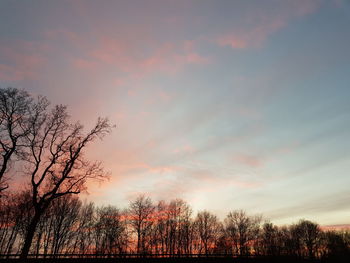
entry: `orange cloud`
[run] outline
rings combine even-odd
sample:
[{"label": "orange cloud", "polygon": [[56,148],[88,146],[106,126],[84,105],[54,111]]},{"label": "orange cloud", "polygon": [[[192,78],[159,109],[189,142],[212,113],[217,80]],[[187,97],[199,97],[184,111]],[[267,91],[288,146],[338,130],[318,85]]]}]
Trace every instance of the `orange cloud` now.
[{"label": "orange cloud", "polygon": [[350,224],[341,224],[337,225],[329,225],[321,226],[321,229],[324,231],[343,231],[350,230]]}]

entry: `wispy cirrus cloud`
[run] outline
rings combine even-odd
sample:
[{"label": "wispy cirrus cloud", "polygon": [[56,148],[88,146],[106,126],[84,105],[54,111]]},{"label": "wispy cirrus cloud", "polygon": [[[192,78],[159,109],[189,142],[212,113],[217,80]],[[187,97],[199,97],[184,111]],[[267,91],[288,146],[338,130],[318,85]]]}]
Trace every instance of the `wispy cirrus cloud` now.
[{"label": "wispy cirrus cloud", "polygon": [[139,33],[139,37],[135,34],[129,36],[129,32],[124,30],[117,36],[107,30],[97,31],[92,31],[87,34],[83,34],[80,32],[76,32],[61,28],[61,29],[47,31],[42,34],[53,46],[55,42],[64,43],[68,50],[77,49],[77,53],[71,54],[70,60],[73,67],[80,69],[100,70],[105,67],[111,67],[116,71],[138,75],[142,75],[154,72],[167,73],[175,73],[181,70],[187,65],[195,64],[200,65],[205,65],[211,63],[211,58],[200,54],[196,49],[193,41],[187,40],[173,42],[167,41],[168,42],[154,40],[150,36],[146,36],[141,27],[136,29]]},{"label": "wispy cirrus cloud", "polygon": [[83,51],[83,57],[73,59],[73,65],[81,69],[86,69],[90,68],[96,70],[105,66],[112,67],[117,71],[134,75],[143,75],[156,72],[173,74],[179,71],[184,67],[191,64],[204,65],[210,63],[210,59],[199,54],[193,49],[189,50],[185,48],[185,44],[181,45],[177,45],[172,43],[166,43],[158,45],[151,51],[147,52],[138,47],[132,46],[120,39],[108,37],[103,37],[96,46],[94,46]]},{"label": "wispy cirrus cloud", "polygon": [[237,154],[233,157],[233,161],[239,164],[245,165],[252,168],[258,168],[263,166],[264,165],[263,160],[261,157],[252,155],[244,154]]},{"label": "wispy cirrus cloud", "polygon": [[264,7],[252,11],[246,14],[242,24],[233,26],[233,28],[225,33],[217,37],[216,43],[221,46],[228,46],[234,49],[257,48],[261,47],[265,42],[269,36],[287,26],[290,21],[294,19],[314,12],[321,6],[322,2],[317,0],[311,1],[283,1],[283,4],[276,1],[273,9],[268,9]]},{"label": "wispy cirrus cloud", "polygon": [[305,200],[302,203],[297,201],[276,209],[265,212],[269,215],[275,220],[280,220],[282,223],[284,219],[288,218],[292,215],[297,219],[303,216],[307,216],[310,218],[316,218],[323,214],[329,214],[326,220],[330,220],[332,217],[332,213],[336,215],[338,212],[346,214],[348,210],[349,204],[348,206],[349,195],[348,191],[344,191],[331,195],[326,192],[322,198],[316,198]]},{"label": "wispy cirrus cloud", "polygon": [[46,60],[44,53],[47,49],[45,45],[35,42],[16,40],[2,40],[0,43],[0,56],[1,60],[0,65],[0,80],[5,81],[11,82],[15,81],[32,80],[38,78],[38,71],[43,67]]}]

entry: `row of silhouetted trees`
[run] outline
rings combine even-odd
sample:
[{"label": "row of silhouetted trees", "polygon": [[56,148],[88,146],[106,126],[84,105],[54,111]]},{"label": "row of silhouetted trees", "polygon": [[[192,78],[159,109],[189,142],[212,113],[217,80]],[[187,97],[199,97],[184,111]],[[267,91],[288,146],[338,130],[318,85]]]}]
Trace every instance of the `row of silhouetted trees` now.
[{"label": "row of silhouetted trees", "polygon": [[[129,207],[121,210],[114,206],[97,207],[92,203],[82,203],[76,196],[68,195],[53,201],[38,223],[30,249],[30,254],[117,254],[121,253],[160,254],[224,254],[247,255],[288,256],[315,258],[349,254],[350,238],[350,232],[344,231],[321,231],[319,224],[306,220],[301,220],[293,225],[279,227],[269,222],[263,221],[261,216],[251,216],[240,210],[235,210],[229,213],[223,221],[219,220],[217,216],[207,211],[201,211],[194,215],[191,208],[185,201],[178,199],[169,202],[161,201],[154,204],[151,199],[142,195],[131,201]],[[11,194],[1,199],[0,222],[0,254],[13,254],[20,253],[34,209],[30,201],[30,192],[24,192],[19,194]]]}]

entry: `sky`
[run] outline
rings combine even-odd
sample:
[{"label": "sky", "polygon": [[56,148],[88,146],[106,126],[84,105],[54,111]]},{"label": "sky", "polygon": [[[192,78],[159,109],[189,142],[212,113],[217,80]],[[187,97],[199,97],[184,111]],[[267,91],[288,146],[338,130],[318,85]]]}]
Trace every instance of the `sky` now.
[{"label": "sky", "polygon": [[250,214],[260,214],[277,224],[289,224],[303,218],[313,220],[323,225],[350,223],[350,85],[350,1],[315,0],[227,1],[186,0],[62,1],[33,1],[0,0],[0,86],[22,88],[34,95],[45,95],[54,104],[67,104],[73,121],[80,121],[89,129],[100,115],[107,117],[117,126],[110,135],[90,146],[87,153],[89,158],[103,161],[105,169],[110,172],[110,179],[102,183],[90,182],[82,199],[102,205],[110,204],[124,207],[140,193],[145,193],[155,201],[182,198],[192,206],[194,212],[205,209],[213,212],[223,219],[230,210],[243,209]]}]

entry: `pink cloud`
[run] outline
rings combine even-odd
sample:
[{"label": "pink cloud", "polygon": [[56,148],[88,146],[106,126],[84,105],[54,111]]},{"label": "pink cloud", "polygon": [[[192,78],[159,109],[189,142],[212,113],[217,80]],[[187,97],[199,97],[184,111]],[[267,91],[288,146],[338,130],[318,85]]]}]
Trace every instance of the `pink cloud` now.
[{"label": "pink cloud", "polygon": [[[160,89],[153,91],[152,94],[147,94],[146,98],[143,99],[147,105],[151,105],[164,103],[168,103],[172,101],[174,99],[175,95],[162,89]],[[130,90],[131,93],[130,96],[135,96],[137,92],[136,93],[135,89]],[[128,92],[129,94],[129,91]]]},{"label": "pink cloud", "polygon": [[162,99],[164,101],[169,101],[171,98],[172,97],[170,93],[164,91],[164,90],[160,90],[162,91],[159,91],[158,95],[160,99]]},{"label": "pink cloud", "polygon": [[269,10],[262,9],[248,14],[246,18],[247,23],[242,25],[239,27],[235,27],[230,31],[225,34],[223,34],[216,39],[216,43],[221,46],[229,46],[234,49],[255,48],[261,47],[269,36],[286,26],[294,18],[307,15],[316,11],[320,5],[321,1],[310,1],[292,0],[290,1],[283,1],[283,5],[280,6],[276,3],[275,9],[273,13]]},{"label": "pink cloud", "polygon": [[233,157],[233,161],[246,166],[253,168],[258,168],[263,166],[263,162],[262,158],[256,156],[243,154],[238,154]]},{"label": "pink cloud", "polygon": [[43,35],[45,38],[51,42],[55,43],[59,42],[60,43],[67,43],[79,48],[83,48],[87,46],[89,42],[85,41],[84,39],[80,37],[80,35],[72,31],[67,30],[62,28],[59,29],[44,31]]},{"label": "pink cloud", "polygon": [[72,63],[75,68],[83,70],[89,70],[91,71],[96,69],[97,64],[95,62],[88,60],[80,58],[76,58],[72,60]]},{"label": "pink cloud", "polygon": [[127,92],[128,96],[131,96],[132,97],[136,95],[137,93],[135,89],[129,89]]},{"label": "pink cloud", "polygon": [[[51,49],[61,57],[66,58],[73,71],[86,80],[96,83],[102,83],[115,92],[120,88],[125,90],[130,99],[141,100],[146,105],[171,102],[174,98],[175,94],[160,88],[156,89],[152,86],[149,90],[153,90],[145,95],[145,86],[140,84],[147,78],[155,74],[173,75],[178,73],[191,66],[197,66],[206,65],[211,62],[210,58],[203,56],[196,50],[194,41],[180,41],[172,43],[157,41],[151,38],[140,28],[136,29],[135,34],[131,35],[119,30],[117,36],[113,35],[113,31],[106,29],[96,32],[93,27],[89,34],[84,33],[72,32],[62,29],[49,31],[44,34],[46,38],[46,42],[50,43]],[[59,47],[57,43],[63,43]],[[94,35],[93,39],[88,38]],[[96,96],[92,99],[96,100]]]},{"label": "pink cloud", "polygon": [[7,81],[18,81],[28,79],[36,79],[38,76],[40,70],[44,64],[45,58],[43,54],[46,50],[45,46],[34,42],[18,41],[0,41],[0,57],[2,61],[0,65],[0,79]]},{"label": "pink cloud", "polygon": [[327,225],[321,226],[321,229],[324,231],[343,231],[350,230],[350,224],[340,224],[336,225]]},{"label": "pink cloud", "polygon": [[173,152],[176,154],[183,154],[192,153],[196,150],[193,147],[188,144],[185,145],[180,147],[177,147],[176,150],[175,148]]},{"label": "pink cloud", "polygon": [[[159,72],[173,74],[179,71],[188,65],[194,64],[201,65],[205,65],[209,63],[210,59],[199,54],[194,50],[193,46],[189,47],[190,42],[186,41],[183,45],[178,45],[170,43],[159,44],[153,43],[154,48],[146,52],[142,46],[138,46],[132,41],[121,38],[115,38],[108,36],[97,37],[97,41],[89,46],[81,45],[80,49],[83,55],[72,59],[72,66],[79,69],[90,69],[97,70],[105,67],[114,68],[116,72],[121,72],[129,74],[133,76],[143,76],[150,73]],[[74,44],[77,44],[85,41],[75,34],[69,34],[65,32],[62,37],[65,37]]]},{"label": "pink cloud", "polygon": [[195,169],[188,172],[193,180],[192,182],[196,187],[199,191],[210,192],[214,190],[217,190],[221,188],[234,187],[246,189],[247,188],[254,188],[258,187],[262,184],[258,182],[254,182],[247,180],[243,180],[231,175],[221,175],[217,173],[213,173],[212,171],[205,169]]},{"label": "pink cloud", "polygon": [[171,44],[164,44],[150,56],[145,59],[140,61],[140,67],[141,71],[146,72],[160,72],[169,73],[173,74],[181,70],[186,66],[191,64],[204,65],[208,64],[210,61],[210,59],[206,57],[200,55],[193,50],[189,51],[182,47],[177,47]]},{"label": "pink cloud", "polygon": [[153,173],[163,174],[168,173],[173,173],[179,170],[179,168],[175,166],[148,166],[148,172]]},{"label": "pink cloud", "polygon": [[157,181],[154,185],[154,189],[157,189],[157,191],[153,191],[148,194],[152,195],[155,199],[161,199],[168,198],[166,199],[184,198],[191,190],[191,186],[188,184],[184,183],[180,183],[177,179],[173,178],[172,179],[166,178],[161,178],[163,179]]},{"label": "pink cloud", "polygon": [[243,39],[246,38],[246,37],[234,35],[229,35],[219,38],[218,41],[219,45],[224,46],[230,46],[233,48],[242,49],[247,47],[248,45],[247,41],[249,40],[247,39]]},{"label": "pink cloud", "polygon": [[0,79],[4,81],[15,81],[22,80],[26,78],[31,77],[32,73],[30,72],[20,70],[15,67],[6,65],[7,64],[0,64]]},{"label": "pink cloud", "polygon": [[112,184],[119,184],[126,183],[143,175],[158,175],[173,174],[181,171],[181,168],[175,165],[171,164],[154,164],[152,161],[152,155],[151,153],[152,149],[156,147],[151,141],[150,143],[141,147],[133,148],[131,144],[129,147],[120,145],[117,150],[111,150],[107,157],[104,161],[113,172]]},{"label": "pink cloud", "polygon": [[263,21],[262,23],[257,25],[252,28],[245,30],[238,30],[231,35],[227,35],[222,37],[218,39],[218,43],[223,46],[230,46],[233,48],[237,48],[260,47],[266,40],[268,36],[282,28],[286,25],[286,21],[281,17],[277,17],[273,19],[267,19],[267,21]]},{"label": "pink cloud", "polygon": [[209,58],[201,56],[197,53],[189,53],[186,55],[186,59],[189,64],[197,64],[204,65],[209,63],[210,62]]},{"label": "pink cloud", "polygon": [[268,19],[260,24],[253,26],[255,27],[244,29],[237,29],[232,32],[218,38],[217,43],[222,46],[229,46],[232,48],[241,49],[253,47],[256,48],[261,46],[266,40],[268,36],[282,28],[286,25],[286,21],[280,17],[276,17],[273,19]]},{"label": "pink cloud", "polygon": [[130,47],[125,40],[116,39],[109,37],[104,37],[99,40],[98,44],[93,47],[92,50],[87,50],[86,59],[95,61],[103,64],[115,66],[119,69],[125,71],[129,71],[134,63],[135,58],[134,57],[135,51],[131,45]]}]

